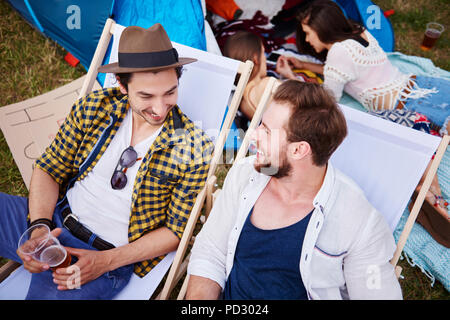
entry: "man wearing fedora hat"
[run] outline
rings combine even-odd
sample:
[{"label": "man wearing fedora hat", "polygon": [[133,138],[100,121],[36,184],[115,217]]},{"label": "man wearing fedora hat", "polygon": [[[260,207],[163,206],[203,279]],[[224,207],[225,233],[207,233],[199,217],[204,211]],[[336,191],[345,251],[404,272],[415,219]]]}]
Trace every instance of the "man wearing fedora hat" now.
[{"label": "man wearing fedora hat", "polygon": [[[120,87],[103,89],[89,94],[75,103],[53,142],[36,162],[32,177],[28,199],[0,193],[0,256],[23,262],[25,268],[33,273],[27,299],[111,299],[126,285],[133,271],[142,278],[168,253],[176,249],[198,193],[205,183],[213,146],[209,138],[186,117],[177,105],[178,83],[182,66],[197,60],[189,58],[179,58],[162,26],[156,24],[148,29],[132,26],[123,31],[119,44],[118,62],[99,67],[99,72],[115,72]],[[48,225],[72,257],[72,265],[51,271],[49,266],[20,253],[15,246],[21,234],[30,226],[39,223]]]}]

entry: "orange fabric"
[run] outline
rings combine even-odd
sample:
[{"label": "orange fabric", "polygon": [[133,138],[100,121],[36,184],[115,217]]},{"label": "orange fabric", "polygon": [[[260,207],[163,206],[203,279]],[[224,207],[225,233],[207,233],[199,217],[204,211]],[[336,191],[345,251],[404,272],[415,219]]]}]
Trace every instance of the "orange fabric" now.
[{"label": "orange fabric", "polygon": [[222,17],[227,20],[233,20],[236,10],[240,9],[233,0],[206,0],[206,4],[207,10],[208,10]]},{"label": "orange fabric", "polygon": [[72,67],[76,67],[80,61],[69,52],[68,52],[64,58],[66,62],[72,66]]}]

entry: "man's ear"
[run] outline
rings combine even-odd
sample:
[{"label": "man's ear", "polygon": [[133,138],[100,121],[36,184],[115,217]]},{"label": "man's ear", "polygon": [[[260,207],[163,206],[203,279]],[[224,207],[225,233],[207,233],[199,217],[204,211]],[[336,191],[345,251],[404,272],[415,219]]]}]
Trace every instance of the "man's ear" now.
[{"label": "man's ear", "polygon": [[312,153],[311,148],[308,142],[304,141],[299,141],[301,142],[295,142],[290,144],[288,148],[289,153],[292,159],[295,160],[299,160],[303,159]]},{"label": "man's ear", "polygon": [[120,77],[116,75],[116,79],[118,84],[119,84],[119,86],[121,93],[125,95],[128,94],[127,90],[122,84],[120,81]]}]

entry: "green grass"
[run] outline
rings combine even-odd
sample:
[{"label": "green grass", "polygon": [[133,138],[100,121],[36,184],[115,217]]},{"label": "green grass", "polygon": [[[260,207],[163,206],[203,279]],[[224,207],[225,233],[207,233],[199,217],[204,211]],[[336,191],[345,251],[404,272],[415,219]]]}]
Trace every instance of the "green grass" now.
[{"label": "green grass", "polygon": [[[64,61],[65,50],[50,40],[45,38],[29,25],[4,1],[0,1],[0,73],[2,77],[0,84],[0,106],[6,105],[21,101],[35,96],[44,93],[78,78],[87,72],[80,66],[73,68]],[[406,54],[422,56],[432,59],[438,67],[450,70],[449,27],[434,49],[429,52],[424,52],[419,49],[425,23],[432,20],[444,23],[450,22],[448,9],[448,1],[398,0],[374,0],[384,10],[395,9],[396,13],[391,18],[394,27],[396,38],[396,50]],[[404,279],[400,281],[405,299],[449,299],[450,295],[440,283],[436,282],[435,287],[430,287],[430,280],[417,268],[410,267],[405,261],[400,261],[403,271]],[[27,196],[28,192],[23,181],[3,136],[0,131],[0,191],[17,195]],[[224,165],[219,167],[217,172],[218,184],[222,184],[230,165]],[[0,258],[0,265],[6,260]]]},{"label": "green grass", "polygon": [[[429,1],[425,0],[373,0],[383,11],[394,9],[395,13],[389,17],[393,26],[395,35],[395,51],[399,51],[405,54],[412,55],[421,56],[432,60],[437,67],[450,71],[450,24],[449,26],[450,17],[449,0],[433,0]],[[422,41],[426,24],[434,21],[442,24],[446,29],[432,50],[426,52],[420,49],[420,45]]]},{"label": "green grass", "polygon": [[[29,25],[4,1],[0,1],[0,73],[2,77],[0,84],[0,106],[11,104],[42,94],[78,78],[87,72],[80,66],[73,68],[64,61],[65,50],[52,41],[44,37]],[[2,132],[0,132],[0,192],[23,196],[27,196],[28,192],[13,158]],[[0,258],[0,265],[4,263],[4,259]]]},{"label": "green grass", "polygon": [[[86,72],[82,67],[72,68],[64,61],[65,50],[52,41],[45,38],[28,24],[4,1],[0,1],[0,73],[2,77],[0,84],[0,106],[6,105],[21,101],[44,93],[78,78]],[[23,181],[2,133],[0,131],[0,191],[13,194],[26,196],[28,192]]]}]

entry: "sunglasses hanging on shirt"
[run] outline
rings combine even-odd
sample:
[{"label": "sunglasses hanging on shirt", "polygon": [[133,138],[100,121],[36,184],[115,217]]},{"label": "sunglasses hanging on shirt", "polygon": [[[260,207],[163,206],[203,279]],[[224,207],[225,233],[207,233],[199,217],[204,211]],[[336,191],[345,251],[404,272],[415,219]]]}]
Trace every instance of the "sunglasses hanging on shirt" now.
[{"label": "sunglasses hanging on shirt", "polygon": [[133,166],[137,161],[143,159],[138,157],[137,153],[132,146],[130,146],[124,150],[121,155],[117,165],[113,174],[111,178],[111,187],[115,190],[121,190],[126,186],[127,182],[127,178],[126,173],[127,169]]}]

